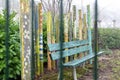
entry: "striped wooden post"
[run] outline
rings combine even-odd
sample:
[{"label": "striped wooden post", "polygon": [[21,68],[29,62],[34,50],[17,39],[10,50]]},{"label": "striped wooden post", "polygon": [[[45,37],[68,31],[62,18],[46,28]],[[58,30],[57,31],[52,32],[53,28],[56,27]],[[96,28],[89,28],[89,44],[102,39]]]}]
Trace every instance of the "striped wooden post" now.
[{"label": "striped wooden post", "polygon": [[21,60],[22,66],[21,72],[22,80],[31,80],[31,23],[30,25],[31,21],[30,8],[30,1],[28,0],[20,0],[20,7],[21,15],[20,19],[21,25],[20,24],[21,29],[20,27],[21,35],[21,40],[22,44],[21,51],[21,58],[22,62]]},{"label": "striped wooden post", "polygon": [[[64,20],[64,41],[67,42],[68,42],[68,32],[69,24],[68,26],[69,17],[69,13],[65,15]],[[65,62],[68,62],[68,57],[66,57],[65,60]],[[67,50],[67,49],[66,48],[66,50]]]},{"label": "striped wooden post", "polygon": [[[51,44],[51,31],[52,21],[51,14],[52,13],[48,12],[47,17],[47,44]],[[52,68],[50,56],[50,51],[47,51],[47,55],[48,63],[48,70],[52,70]]]},{"label": "striped wooden post", "polygon": [[40,69],[40,73],[43,73],[43,34],[42,21],[42,4],[40,2],[38,6],[39,12],[39,25],[38,30],[39,28],[39,53],[40,67],[39,66]]},{"label": "striped wooden post", "polygon": [[[82,15],[82,10],[79,10],[79,40],[83,40],[82,32],[83,28]],[[81,58],[82,57],[82,53],[80,53],[79,57]]]}]

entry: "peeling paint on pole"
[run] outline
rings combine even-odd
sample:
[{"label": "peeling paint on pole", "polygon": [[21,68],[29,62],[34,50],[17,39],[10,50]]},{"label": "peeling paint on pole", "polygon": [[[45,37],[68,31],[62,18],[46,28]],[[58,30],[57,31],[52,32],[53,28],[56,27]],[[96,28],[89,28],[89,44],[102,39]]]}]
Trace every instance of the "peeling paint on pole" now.
[{"label": "peeling paint on pole", "polygon": [[21,33],[21,44],[22,42],[21,52],[22,68],[21,72],[22,80],[31,80],[31,23],[30,25],[31,21],[30,6],[30,1],[28,0],[20,0],[20,8],[21,12],[20,19],[21,23],[20,27],[21,31],[20,29]]}]

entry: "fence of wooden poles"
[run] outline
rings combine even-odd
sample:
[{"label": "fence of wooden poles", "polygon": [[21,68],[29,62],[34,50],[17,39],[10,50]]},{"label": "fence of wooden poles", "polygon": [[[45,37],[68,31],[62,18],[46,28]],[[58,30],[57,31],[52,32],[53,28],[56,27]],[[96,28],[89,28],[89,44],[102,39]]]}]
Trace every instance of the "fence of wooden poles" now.
[{"label": "fence of wooden poles", "polygon": [[[42,4],[40,2],[38,5],[34,5],[34,13],[31,14],[30,11],[31,13],[30,1],[28,0],[20,0],[20,4],[21,16],[20,20],[21,28],[20,26],[21,38],[21,43],[22,47],[21,49],[22,71],[22,79],[25,80],[30,80],[31,76],[32,72],[33,73],[38,76],[44,73],[44,55],[47,55],[47,69],[50,70],[57,69],[58,65],[58,61],[51,61],[50,56],[49,57],[50,51],[49,53],[48,48],[46,52],[47,53],[43,53],[43,48],[44,50],[43,43],[43,31],[44,33],[43,26],[43,22],[46,22],[47,30],[46,28],[47,32],[46,37],[47,35],[46,41],[47,43],[45,44],[50,44],[50,43],[54,44],[55,43],[59,43],[59,15],[55,16],[55,18],[54,23],[52,19],[52,15],[51,11],[48,11],[45,16],[42,8]],[[82,40],[87,38],[88,21],[87,17],[91,15],[88,15],[87,12],[85,14],[81,9],[78,11],[76,11],[76,6],[74,5],[72,11],[64,14],[64,42],[68,42],[74,40]],[[75,55],[72,57],[67,57],[65,58],[65,62],[66,62],[72,59],[76,59],[77,57],[81,57],[88,53],[84,53],[79,55]],[[34,24],[33,33],[34,31],[34,37],[30,37],[32,36],[31,31],[31,15],[32,15],[34,14],[33,18]],[[34,55],[32,55],[30,54],[32,53],[30,49],[31,49],[31,38],[34,38]],[[87,11],[91,10],[90,9],[90,5],[87,5]],[[76,12],[78,12],[78,19],[76,19]],[[32,57],[34,56],[34,61],[32,61],[31,57]],[[30,71],[33,71],[30,69],[35,68],[32,70],[36,72],[35,73]],[[35,67],[32,67],[33,66]]]}]

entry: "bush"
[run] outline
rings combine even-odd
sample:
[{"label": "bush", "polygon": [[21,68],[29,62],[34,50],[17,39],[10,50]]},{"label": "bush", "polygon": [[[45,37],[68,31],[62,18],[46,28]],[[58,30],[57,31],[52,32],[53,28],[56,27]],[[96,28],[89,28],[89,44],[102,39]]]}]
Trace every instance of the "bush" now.
[{"label": "bush", "polygon": [[100,48],[105,49],[107,47],[111,49],[113,49],[120,48],[120,29],[116,28],[99,28],[99,42]]},{"label": "bush", "polygon": [[[19,77],[21,69],[20,56],[20,43],[19,32],[19,28],[18,23],[17,23],[13,20],[16,14],[17,13],[13,12],[10,14],[10,20],[9,33],[10,37],[9,35],[9,53],[10,51],[9,56],[9,62],[8,60],[9,66],[9,78],[16,79],[18,75]],[[0,80],[5,80],[5,70],[6,66],[5,57],[6,56],[5,53],[5,49],[6,51],[5,46],[5,28],[6,24],[5,17],[6,11],[2,11],[4,12],[0,14]]]}]

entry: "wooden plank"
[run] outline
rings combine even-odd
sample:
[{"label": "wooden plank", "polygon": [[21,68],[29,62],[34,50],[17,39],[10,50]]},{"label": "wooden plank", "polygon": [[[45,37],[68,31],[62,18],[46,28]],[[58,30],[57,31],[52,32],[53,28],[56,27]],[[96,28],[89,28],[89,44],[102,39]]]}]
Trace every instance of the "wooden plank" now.
[{"label": "wooden plank", "polygon": [[[47,14],[47,44],[51,44],[51,30],[52,22],[51,13],[49,11]],[[48,63],[47,61],[48,65],[48,70],[52,70],[51,60],[49,54],[50,56],[50,51],[48,49],[47,53],[47,57]]]},{"label": "wooden plank", "polygon": [[[77,41],[65,42],[63,44],[63,49],[73,47],[84,45],[88,44],[89,43],[88,40],[83,40],[79,41],[81,40],[75,40]],[[60,50],[60,44],[58,43],[54,43],[56,44],[48,44],[49,50],[52,51]]]},{"label": "wooden plank", "polygon": [[[69,56],[83,52],[88,51],[90,48],[90,46],[86,45],[87,46],[76,47],[71,49],[65,50],[63,52],[63,57],[62,55],[63,58]],[[60,58],[60,51],[55,51],[57,52],[53,52],[51,55],[52,60],[56,60]]]},{"label": "wooden plank", "polygon": [[22,33],[21,34],[21,40],[22,44],[21,51],[21,57],[22,59],[21,58],[22,62],[21,60],[22,67],[21,72],[22,80],[31,80],[31,47],[32,49],[31,42],[31,23],[30,25],[31,21],[30,8],[30,1],[28,0],[20,0],[20,9],[21,13],[20,16],[20,20],[22,23],[21,24],[21,28],[20,28]]},{"label": "wooden plank", "polygon": [[[74,60],[63,64],[63,66],[67,67],[74,66],[78,66],[84,62],[89,60],[93,58],[95,56],[93,52],[92,54],[90,54],[80,59]],[[101,51],[96,54],[99,56],[103,53],[105,52],[103,51]]]},{"label": "wooden plank", "polygon": [[67,63],[63,64],[63,65],[67,67],[68,66],[75,66],[79,65],[88,60],[94,57],[93,53],[92,55],[88,55],[84,57],[80,58],[82,59],[77,59]]}]

